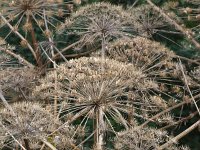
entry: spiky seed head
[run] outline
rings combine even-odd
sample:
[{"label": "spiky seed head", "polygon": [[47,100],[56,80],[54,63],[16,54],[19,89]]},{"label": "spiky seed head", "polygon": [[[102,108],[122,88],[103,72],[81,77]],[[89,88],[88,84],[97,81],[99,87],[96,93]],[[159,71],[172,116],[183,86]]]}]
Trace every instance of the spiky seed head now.
[{"label": "spiky seed head", "polygon": [[[153,80],[157,80],[158,78],[161,80],[165,78],[177,78],[182,81],[182,73],[180,69],[180,66],[177,61],[173,59],[175,55],[174,53],[158,42],[152,41],[148,39],[140,37],[135,37],[137,38],[129,39],[130,38],[119,39],[107,45],[107,49],[106,51],[107,57],[114,59],[119,61],[132,63],[135,66],[139,69],[143,71],[144,74],[149,77]],[[100,55],[99,53],[94,53],[95,56]]]},{"label": "spiky seed head", "polygon": [[[49,72],[45,78],[41,80],[41,84],[35,88],[33,94],[43,99],[53,100],[56,97],[58,100],[65,101],[67,104],[64,109],[69,114],[65,116],[71,121],[75,120],[83,115],[88,118],[95,119],[96,113],[99,108],[109,120],[105,120],[105,126],[107,126],[113,130],[109,123],[112,119],[112,117],[116,123],[122,124],[122,126],[127,127],[131,125],[133,119],[138,116],[146,119],[150,116],[150,112],[157,112],[165,107],[164,103],[160,106],[162,99],[160,96],[159,100],[159,104],[155,104],[156,100],[152,101],[148,91],[153,85],[157,85],[152,81],[146,80],[146,75],[136,68],[133,64],[129,64],[110,59],[104,59],[96,57],[89,57],[91,58],[82,57],[82,58],[71,60],[68,63],[60,65],[55,71]],[[75,111],[70,110],[71,107],[74,107]],[[102,71],[102,63],[104,68]],[[113,118],[113,113],[115,114],[115,117]],[[54,89],[56,84],[56,90]],[[127,117],[124,116],[131,116]]]},{"label": "spiky seed head", "polygon": [[130,9],[130,13],[132,14],[132,20],[137,23],[137,27],[138,31],[139,34],[145,36],[150,36],[150,37],[158,31],[154,29],[157,29],[162,28],[162,27],[167,25],[167,23],[165,19],[158,13],[149,5],[141,5],[141,6]]},{"label": "spiky seed head", "polygon": [[[3,13],[1,14],[6,18],[8,18],[14,21],[15,20],[21,20],[19,21],[18,21],[19,27],[24,21],[25,23],[25,25],[23,25],[25,30],[30,29],[28,24],[32,23],[30,22],[35,22],[36,24],[40,26],[41,25],[40,20],[47,20],[47,24],[52,27],[61,22],[60,21],[54,17],[57,15],[58,17],[62,17],[67,14],[69,13],[66,9],[65,5],[66,6],[69,2],[65,2],[62,0],[16,0],[5,0],[1,1],[0,0],[0,5]],[[45,14],[47,16],[44,16],[44,12]],[[19,15],[18,12],[21,12]]]},{"label": "spiky seed head", "polygon": [[[130,64],[125,64],[114,60],[106,59],[104,62],[101,58],[97,58],[93,57],[89,58],[83,57],[79,59],[70,60],[67,64],[63,64],[59,66],[56,70],[57,74],[57,81],[62,81],[58,83],[62,90],[62,82],[64,79],[66,84],[69,82],[71,86],[75,85],[76,81],[80,81],[82,82],[85,80],[98,80],[96,81],[101,80],[105,78],[105,80],[111,79],[116,76],[119,76],[119,77],[117,77],[116,84],[119,84],[125,81],[127,85],[128,81],[134,78],[134,80],[140,81],[144,76],[139,70],[135,70],[135,67]],[[53,86],[55,80],[55,76],[53,72],[50,72],[45,79],[41,80],[42,84],[38,88],[37,86],[36,91],[41,91],[41,90],[46,88],[51,89],[49,88]],[[103,61],[104,69],[107,71],[102,71],[101,64],[102,66],[102,61]],[[59,93],[62,95],[62,94],[67,92],[66,90]],[[128,69],[134,70],[133,72],[129,72]],[[139,82],[137,86],[141,86]],[[138,83],[135,83],[135,87],[136,85]],[[118,78],[120,77],[120,80]],[[48,92],[50,92],[49,89]]]},{"label": "spiky seed head", "polygon": [[131,17],[131,15],[125,11],[122,7],[113,5],[112,4],[101,2],[103,3],[96,3],[84,6],[80,8],[77,12],[73,13],[72,13],[71,17],[66,20],[65,24],[68,32],[75,34],[80,36],[82,43],[83,44],[89,43],[90,44],[92,43],[101,41],[103,36],[104,36],[107,41],[121,37],[127,36],[131,36],[131,32],[136,32],[132,25],[129,24],[133,23],[130,21]]},{"label": "spiky seed head", "polygon": [[16,100],[20,97],[22,96],[20,91],[24,91],[22,92],[27,96],[29,96],[32,89],[35,85],[38,78],[39,74],[35,73],[38,72],[34,69],[29,68],[25,67],[11,67],[7,68],[3,67],[5,68],[0,69],[0,79],[1,77],[0,84],[1,88],[5,95],[10,97],[12,100]]},{"label": "spiky seed head", "polygon": [[124,149],[125,150],[129,150],[129,149],[133,150],[138,149],[143,150],[152,149],[156,149],[159,145],[161,143],[165,142],[167,138],[167,132],[158,130],[159,129],[147,128],[140,128],[136,127],[132,129],[130,129],[127,133],[127,131],[123,133],[124,132],[120,133],[119,132],[119,136],[115,138],[115,145],[114,145],[116,150]]},{"label": "spiky seed head", "polygon": [[[15,103],[11,105],[12,108],[15,114],[13,114],[10,110],[5,108],[0,110],[0,120],[4,127],[2,132],[0,132],[1,141],[3,141],[5,145],[8,144],[15,144],[15,142],[11,143],[6,143],[10,136],[7,132],[8,130],[10,134],[14,135],[17,140],[22,143],[24,139],[27,139],[31,144],[32,142],[31,147],[33,143],[38,143],[38,145],[36,145],[41,147],[40,139],[47,138],[54,140],[57,138],[55,137],[60,137],[61,140],[65,139],[62,144],[66,144],[66,140],[68,143],[67,147],[70,147],[70,143],[74,141],[70,139],[73,134],[73,128],[70,126],[62,126],[61,122],[54,118],[54,117],[50,112],[45,110],[39,103],[27,102],[21,102],[19,103]],[[55,131],[56,130],[58,131],[52,135],[50,134]],[[53,144],[57,145],[56,143]]]},{"label": "spiky seed head", "polygon": [[191,77],[192,75],[193,77],[194,78],[199,81],[200,81],[200,67],[196,67],[191,73]]},{"label": "spiky seed head", "polygon": [[[170,140],[172,137],[168,135],[169,134],[165,131],[162,131],[158,129],[152,128],[146,128],[137,127],[137,126],[124,132],[119,132],[119,136],[115,138],[114,142],[115,142],[114,146],[116,150],[122,150],[120,149],[127,150],[137,150],[135,149],[142,150],[147,150],[149,149],[156,150],[164,143]],[[189,148],[187,147],[172,145],[165,149],[168,150],[189,150]]]},{"label": "spiky seed head", "polygon": [[[138,70],[142,71],[146,78],[148,82],[141,89],[146,89],[143,91],[147,91],[150,89],[151,96],[146,101],[153,103],[158,106],[162,107],[162,109],[166,109],[168,106],[168,102],[163,99],[163,94],[168,96],[172,93],[178,97],[181,97],[179,93],[182,93],[184,89],[179,83],[183,84],[184,81],[182,77],[182,72],[179,65],[177,60],[173,58],[176,55],[164,46],[157,42],[145,38],[139,37],[135,37],[137,38],[129,39],[130,38],[119,39],[107,45],[106,54],[108,58],[114,59],[119,61],[133,64]],[[95,52],[97,53],[91,54],[94,56],[100,56],[100,52]],[[151,94],[152,90],[156,91],[157,95]],[[148,115],[144,112],[143,114]],[[185,71],[185,67],[184,68]]]}]

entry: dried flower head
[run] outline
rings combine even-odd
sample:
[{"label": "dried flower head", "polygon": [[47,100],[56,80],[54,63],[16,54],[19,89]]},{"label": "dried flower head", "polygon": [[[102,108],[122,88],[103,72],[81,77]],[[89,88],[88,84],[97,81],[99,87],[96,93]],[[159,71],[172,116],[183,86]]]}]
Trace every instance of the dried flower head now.
[{"label": "dried flower head", "polygon": [[123,133],[119,133],[119,136],[115,138],[115,145],[114,145],[116,150],[121,150],[119,149],[128,150],[151,150],[149,149],[155,150],[159,145],[160,144],[165,142],[167,138],[167,132],[158,130],[159,129],[147,128],[140,128],[134,127],[136,128],[131,129],[127,132]]},{"label": "dried flower head", "polygon": [[141,5],[141,6],[130,9],[130,13],[134,16],[133,17],[132,19],[137,23],[138,31],[140,35],[149,36],[151,36],[159,31],[164,27],[166,27],[167,23],[163,17],[158,13],[149,5]]},{"label": "dried flower head", "polygon": [[193,71],[192,71],[191,75],[197,80],[200,82],[200,67],[198,67]]},{"label": "dried flower head", "polygon": [[[55,119],[51,113],[43,108],[42,107],[39,103],[25,102],[23,102],[19,103],[13,103],[12,108],[15,113],[14,115],[10,110],[9,110],[5,108],[5,109],[0,110],[0,119],[1,125],[0,123],[1,129],[0,136],[1,142],[5,145],[11,146],[16,144],[10,136],[10,134],[12,134],[18,142],[23,143],[26,141],[30,142],[30,146],[34,146],[35,144],[33,143],[37,143],[41,148],[41,143],[38,142],[42,139],[47,138],[52,140],[52,144],[61,146],[66,145],[65,149],[67,149],[67,147],[71,147],[71,145],[70,144],[74,141],[70,138],[72,134],[73,136],[73,128],[69,126],[63,126],[61,129],[61,123],[56,119]],[[62,141],[62,145],[58,144],[59,140],[63,139],[64,136],[66,142]],[[56,131],[55,133],[51,135],[54,131]],[[68,141],[68,145],[66,144]]]},{"label": "dried flower head", "polygon": [[[190,7],[182,8],[181,7],[181,12],[182,12],[186,15],[188,16],[186,17],[183,18],[187,18],[188,21],[192,21],[191,32],[191,34],[197,38],[199,37],[200,25],[200,1],[198,0],[188,0],[187,3],[188,1],[188,6]],[[179,17],[182,18],[184,17]]]},{"label": "dried flower head", "polygon": [[89,44],[105,40],[106,41],[110,41],[111,39],[115,39],[121,37],[127,36],[131,36],[131,32],[135,32],[134,26],[130,25],[133,23],[129,20],[131,19],[131,15],[124,10],[121,6],[117,6],[102,2],[103,3],[96,3],[88,5],[82,7],[76,12],[72,14],[70,18],[66,20],[66,25],[69,32],[75,33],[81,37],[81,43],[84,44],[89,43]]},{"label": "dried flower head", "polygon": [[5,67],[7,63],[11,60],[11,57],[8,55],[4,53],[0,53],[0,68],[1,68]]},{"label": "dried flower head", "polygon": [[16,60],[15,62],[12,57],[4,52],[6,51],[4,50],[11,50],[11,51],[15,48],[12,46],[8,45],[4,39],[0,37],[0,70],[5,67],[11,66],[16,64]]},{"label": "dried flower head", "polygon": [[46,19],[47,21],[47,22],[50,26],[55,27],[56,23],[60,22],[55,16],[62,17],[68,13],[67,9],[66,11],[66,5],[70,2],[66,2],[63,0],[5,0],[1,0],[0,5],[2,10],[1,11],[3,16],[10,21],[17,21],[16,26],[17,24],[17,28],[22,24],[24,30],[26,31],[32,29],[32,25],[34,25],[30,22],[32,21],[40,27],[41,27],[41,21],[42,19],[44,23]]},{"label": "dried flower head", "polygon": [[[182,75],[179,64],[174,60],[173,61],[174,55],[175,54],[164,46],[157,42],[149,40],[145,38],[139,37],[137,37],[132,39],[126,38],[117,40],[112,43],[108,44],[106,52],[107,57],[120,61],[125,62],[131,63],[145,74],[148,79],[155,81],[159,84],[159,90],[166,91],[167,91],[167,85],[168,85],[172,84],[173,86],[177,84],[177,79],[182,80]],[[99,53],[98,52],[93,55],[99,55]]]},{"label": "dried flower head", "polygon": [[193,83],[189,85],[192,87],[193,93],[194,95],[199,94],[200,90],[200,67],[199,66],[197,67],[192,71],[191,70],[190,76],[192,77],[190,78],[194,80],[191,81],[190,79],[190,83]]},{"label": "dried flower head", "polygon": [[[40,81],[41,85],[36,87],[33,94],[43,99],[53,100],[56,96],[59,100],[67,102],[62,108],[63,118],[67,118],[68,122],[72,122],[78,119],[82,120],[79,126],[83,126],[84,129],[88,125],[88,121],[92,119],[96,122],[97,126],[101,125],[97,134],[100,132],[111,131],[117,133],[114,124],[118,124],[124,128],[129,128],[129,126],[134,126],[134,119],[138,117],[146,120],[151,114],[161,110],[165,107],[165,101],[161,97],[157,96],[159,99],[159,106],[155,99],[151,99],[151,94],[149,94],[151,88],[157,85],[152,81],[146,80],[146,76],[132,64],[128,64],[114,60],[91,57],[90,58],[82,57],[82,58],[71,60],[68,63],[60,65],[55,71],[50,72],[45,78]],[[103,62],[104,70],[101,67]],[[56,70],[56,79],[55,76],[55,72]],[[55,87],[56,84],[56,91]]]},{"label": "dried flower head", "polygon": [[[114,146],[116,150],[122,150],[120,149],[127,150],[155,150],[159,149],[159,146],[171,139],[166,131],[162,131],[158,129],[148,128],[144,128],[136,127],[134,128],[124,132],[119,133],[119,136],[115,138],[115,142]],[[165,150],[189,150],[189,148],[187,147],[181,147],[183,146],[178,147],[174,145],[170,146]]]},{"label": "dried flower head", "polygon": [[0,69],[0,84],[1,88],[5,95],[10,97],[11,99],[15,101],[16,100],[24,94],[27,96],[29,95],[36,83],[35,81],[37,81],[38,74],[36,74],[36,71],[37,70],[26,67],[7,67],[9,68],[4,68]]}]

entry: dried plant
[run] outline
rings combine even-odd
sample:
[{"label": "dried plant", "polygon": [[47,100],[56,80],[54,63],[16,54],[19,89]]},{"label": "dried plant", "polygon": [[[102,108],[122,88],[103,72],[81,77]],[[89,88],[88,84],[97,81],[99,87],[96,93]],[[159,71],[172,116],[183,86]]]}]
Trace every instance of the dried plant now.
[{"label": "dried plant", "polygon": [[[120,124],[127,129],[134,124],[134,118],[138,118],[148,119],[155,112],[167,107],[166,103],[159,95],[149,94],[150,90],[158,86],[152,81],[146,79],[146,75],[139,70],[136,69],[133,64],[122,63],[114,60],[91,57],[92,58],[81,58],[76,60],[72,60],[56,68],[57,76],[57,90],[55,91],[53,87],[55,84],[55,72],[51,72],[41,81],[41,85],[36,88],[33,94],[43,99],[52,100],[55,96],[62,101],[61,102],[65,100],[65,105],[61,108],[60,113],[66,113],[62,117],[67,118],[68,122],[72,122],[78,119],[82,120],[79,126],[86,127],[90,119],[94,119],[94,128],[95,148],[100,149],[102,148],[103,137],[103,133],[109,130],[116,134],[116,130],[113,124]],[[168,123],[172,120],[171,119],[166,121],[161,117],[160,122],[163,120]],[[101,70],[102,61],[104,66],[104,71]]]},{"label": "dried plant", "polygon": [[[11,63],[12,57],[4,52],[0,52],[0,68],[7,67],[9,64],[10,61]],[[6,45],[8,44],[4,41],[6,40],[3,40],[1,37],[0,40],[0,49],[6,49],[4,48],[8,49],[6,48],[13,49],[13,47]],[[13,64],[12,62],[11,65]]]},{"label": "dried plant", "polygon": [[[174,40],[170,39],[168,35],[166,34],[180,34],[180,33],[173,29],[165,18],[159,13],[153,9],[153,7],[147,4],[145,5],[141,5],[137,7],[133,8],[130,8],[129,10],[133,17],[132,17],[134,22],[136,22],[139,35],[142,35],[143,37],[150,38],[159,37],[163,39],[163,38],[174,44],[178,45],[179,46]],[[175,18],[176,15],[172,12],[167,13],[172,17]],[[166,8],[162,8],[165,9],[166,11]]]},{"label": "dried plant", "polygon": [[193,70],[192,73],[191,73],[194,78],[199,81],[200,81],[200,67],[196,67],[198,68],[195,68],[194,72]]},{"label": "dried plant", "polygon": [[[5,25],[11,30],[0,42],[0,87],[5,95],[19,102],[10,105],[0,92],[0,97],[7,108],[0,108],[0,147],[4,148],[17,149],[25,147],[25,149],[70,149],[77,150],[85,148],[97,150],[110,149],[105,145],[110,144],[107,135],[115,139],[114,149],[124,149],[143,150],[158,149],[163,147],[172,150],[189,150],[184,147],[177,147],[165,131],[143,127],[151,122],[166,128],[179,123],[174,121],[174,116],[168,112],[192,101],[186,94],[185,82],[192,87],[193,81],[186,75],[182,76],[185,68],[177,63],[177,56],[159,43],[140,37],[135,37],[136,33],[151,38],[156,34],[160,36],[164,33],[178,33],[165,30],[166,25],[175,23],[158,9],[148,0],[149,5],[143,5],[127,11],[121,7],[102,2],[84,6],[80,8],[62,23],[68,12],[72,11],[73,7],[67,0],[1,0],[0,5],[0,31]],[[97,47],[101,46],[101,55],[98,51],[90,57],[83,57],[68,61],[66,57],[66,51],[78,48],[85,51],[87,45]],[[34,65],[21,55],[17,48],[11,46],[5,42],[13,32],[21,40],[20,45],[30,50]],[[76,36],[77,41],[62,49],[56,47],[59,41],[53,41],[58,37],[54,31],[65,31]],[[190,74],[196,82],[199,78],[199,68]],[[62,58],[66,63],[58,65],[57,58]],[[41,69],[46,76],[38,81]],[[26,101],[36,99],[44,105]],[[172,139],[177,141],[184,136],[178,135]],[[87,146],[92,137],[93,148]],[[52,71],[47,72],[47,67],[53,67]],[[73,0],[78,5],[82,0]],[[39,41],[42,32],[43,36],[43,41]],[[184,100],[179,106],[179,98]],[[195,11],[195,18],[198,19],[198,15]],[[191,131],[185,130],[184,135]],[[195,122],[195,129],[199,122]],[[189,36],[194,33],[185,33]],[[180,31],[184,29],[177,26]],[[198,6],[199,3],[192,3]]]},{"label": "dried plant", "polygon": [[187,16],[188,21],[192,21],[197,23],[194,24],[196,25],[192,27],[191,30],[193,35],[196,36],[196,39],[199,39],[200,23],[200,2],[197,0],[189,0],[191,1],[186,1],[190,4],[193,4],[188,7],[181,9],[181,11],[185,13]]},{"label": "dried plant", "polygon": [[198,51],[200,48],[200,43],[196,40],[192,31],[188,28],[187,28],[181,24],[176,20],[177,17],[175,17],[175,19],[168,14],[168,13],[165,12],[160,8],[154,4],[151,0],[147,0],[147,3],[152,6],[153,9],[160,14],[165,18],[167,22],[173,26],[185,36],[196,48]]},{"label": "dried plant", "polygon": [[133,8],[130,9],[130,12],[133,16],[133,21],[134,19],[137,24],[138,28],[138,32],[141,33],[139,34],[148,37],[152,37],[152,35],[157,34],[159,34],[158,31],[163,31],[168,32],[164,30],[161,30],[168,25],[165,19],[159,14],[149,5],[141,5],[141,6]]},{"label": "dried plant", "polygon": [[73,33],[80,36],[80,39],[81,45],[98,43],[101,42],[102,51],[102,55],[104,55],[106,44],[108,42],[111,40],[126,36],[133,36],[133,33],[136,33],[136,29],[133,26],[134,23],[130,21],[131,19],[131,14],[128,13],[119,6],[112,5],[108,3],[102,3],[96,3],[82,7],[76,12],[72,14],[70,18],[66,20],[65,26],[66,25],[68,30]]},{"label": "dried plant", "polygon": [[39,75],[35,69],[33,69],[26,67],[10,67],[6,68],[0,69],[0,85],[2,90],[6,96],[9,96],[12,101],[14,101],[18,100],[18,98],[22,99],[22,96],[24,100],[24,98],[29,96],[32,89],[35,86]]},{"label": "dried plant", "polygon": [[192,81],[192,85],[191,83],[190,87],[192,90],[192,94],[194,95],[198,95],[200,92],[200,67],[199,66],[195,68],[193,68],[195,69],[191,71],[190,75],[193,80]]},{"label": "dried plant", "polygon": [[[131,39],[127,38],[123,39],[119,39],[114,42],[109,44],[106,51],[106,54],[109,58],[124,62],[127,62],[132,64],[145,74],[148,79],[148,80],[152,80],[158,84],[159,86],[156,90],[163,94],[169,91],[173,93],[178,93],[180,94],[182,88],[181,84],[183,81],[183,79],[181,71],[179,65],[175,59],[174,61],[175,54],[164,46],[157,42],[149,40],[145,38],[139,37],[138,37]],[[98,52],[93,54],[94,55],[99,55]]]},{"label": "dried plant", "polygon": [[[122,150],[120,149],[127,150],[155,150],[159,149],[159,146],[164,143],[171,139],[170,138],[167,133],[166,131],[162,131],[157,129],[149,128],[140,128],[136,127],[132,129],[125,133],[119,133],[119,134],[118,138],[115,138],[115,145],[114,145],[116,150]],[[165,150],[189,150],[189,148],[187,147],[177,147],[172,145]]]},{"label": "dried plant", "polygon": [[44,63],[42,59],[41,52],[38,47],[38,41],[37,32],[36,28],[41,30],[43,34],[46,38],[50,38],[52,35],[52,30],[57,28],[58,25],[61,24],[61,19],[58,17],[63,17],[62,19],[69,13],[68,9],[66,9],[69,4],[70,3],[63,0],[11,0],[13,1],[9,0],[7,1],[1,1],[0,4],[2,11],[0,14],[1,19],[4,23],[3,26],[7,25],[11,31],[8,34],[5,38],[6,39],[12,33],[14,33],[20,38],[21,42],[20,41],[21,46],[29,49],[35,61],[37,66],[42,67]]},{"label": "dried plant", "polygon": [[[0,122],[1,129],[0,136],[0,140],[3,145],[3,147],[7,146],[11,147],[16,145],[17,143],[9,135],[13,135],[18,142],[25,145],[26,149],[30,149],[34,147],[29,147],[35,143],[39,144],[36,146],[41,147],[42,145],[41,141],[46,138],[55,145],[60,147],[61,145],[62,149],[65,149],[72,148],[71,145],[74,141],[70,138],[73,134],[73,128],[69,126],[66,125],[61,128],[58,128],[62,125],[61,122],[54,118],[52,114],[47,110],[46,110],[38,103],[26,102],[24,102],[20,103],[16,103],[12,105],[12,109],[16,113],[14,114],[9,110],[5,108],[0,111]],[[31,143],[30,145],[28,144]]]},{"label": "dried plant", "polygon": [[[45,30],[41,28],[45,26],[45,21],[47,18],[47,23],[51,26],[55,28],[56,26],[55,22],[61,22],[55,16],[62,17],[69,13],[70,12],[66,8],[66,5],[70,3],[63,0],[11,0],[1,0],[0,5],[2,9],[2,15],[9,21],[13,21],[17,20],[17,21],[14,26],[17,31],[20,26],[23,26],[24,31],[28,31],[32,30],[33,26],[32,22],[34,22],[43,31]],[[44,15],[44,10],[46,13],[46,18]]]}]

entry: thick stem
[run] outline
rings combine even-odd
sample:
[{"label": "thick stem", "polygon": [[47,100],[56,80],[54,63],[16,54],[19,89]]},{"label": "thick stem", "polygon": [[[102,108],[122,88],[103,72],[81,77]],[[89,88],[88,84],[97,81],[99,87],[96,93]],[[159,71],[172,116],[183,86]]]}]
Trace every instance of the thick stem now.
[{"label": "thick stem", "polygon": [[105,38],[103,34],[102,39],[101,47],[102,45],[101,55],[103,61],[105,58]]},{"label": "thick stem", "polygon": [[102,59],[101,68],[104,73],[105,69],[104,67],[105,55],[105,37],[103,33],[102,38],[102,40],[101,47],[102,45],[101,50],[101,55]]},{"label": "thick stem", "polygon": [[28,22],[31,24],[32,28],[30,30],[32,42],[34,51],[35,51],[36,57],[36,61],[38,66],[41,67],[42,65],[41,56],[38,46],[38,42],[37,41],[35,32],[33,26],[32,19],[29,15],[28,20]]},{"label": "thick stem", "polygon": [[198,121],[191,126],[187,129],[185,130],[181,133],[172,139],[168,142],[162,145],[158,148],[158,150],[162,150],[168,147],[174,143],[176,143],[182,138],[186,135],[188,134],[200,125],[200,120]]},{"label": "thick stem", "polygon": [[[26,41],[26,39],[16,30],[14,28],[6,19],[0,12],[0,16],[2,19],[13,32],[22,40]],[[35,52],[32,47],[28,42],[27,45],[35,59],[37,58]]]},{"label": "thick stem", "polygon": [[103,148],[102,149],[103,141],[103,134],[102,130],[103,126],[103,111],[101,107],[99,107],[98,109],[97,107],[96,116],[96,126],[95,124],[96,130],[94,139],[95,141],[95,150],[102,150]]},{"label": "thick stem", "polygon": [[28,139],[24,139],[25,148],[28,150],[31,150],[31,148],[30,148]]},{"label": "thick stem", "polygon": [[190,114],[189,116],[185,117],[178,121],[173,123],[174,124],[170,124],[159,129],[161,130],[165,130],[171,127],[181,123],[184,122],[188,121],[188,120],[193,118],[194,117],[198,114],[198,111],[194,111],[196,112]]},{"label": "thick stem", "polygon": [[26,65],[31,68],[34,68],[34,66],[20,55],[16,54],[13,52],[7,49],[1,48],[0,46],[0,51],[4,52],[9,55],[14,57],[15,58],[19,60],[19,63]]}]

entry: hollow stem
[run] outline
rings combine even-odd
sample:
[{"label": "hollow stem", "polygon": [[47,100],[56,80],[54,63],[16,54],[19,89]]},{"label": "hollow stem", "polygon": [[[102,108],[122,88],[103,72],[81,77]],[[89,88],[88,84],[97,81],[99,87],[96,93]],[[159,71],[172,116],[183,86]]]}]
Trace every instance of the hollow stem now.
[{"label": "hollow stem", "polygon": [[95,150],[102,150],[103,148],[102,149],[103,141],[103,134],[102,130],[103,124],[103,111],[101,107],[99,107],[98,109],[97,107],[96,116],[96,122],[95,126],[96,130],[94,138],[95,144]]},{"label": "hollow stem", "polygon": [[35,32],[33,26],[32,18],[29,16],[28,17],[28,21],[31,25],[33,27],[30,29],[31,37],[32,42],[34,51],[35,51],[36,57],[36,62],[39,67],[43,66],[42,65],[41,56],[38,46],[38,42],[37,41]]}]

